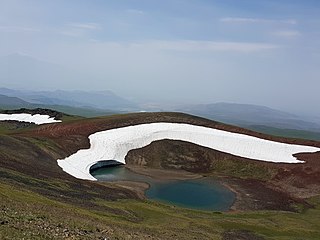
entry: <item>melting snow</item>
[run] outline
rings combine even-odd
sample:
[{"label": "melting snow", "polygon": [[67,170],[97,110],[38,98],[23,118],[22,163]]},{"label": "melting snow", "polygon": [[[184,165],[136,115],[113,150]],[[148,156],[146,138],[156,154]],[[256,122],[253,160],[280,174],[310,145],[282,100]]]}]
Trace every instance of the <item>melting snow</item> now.
[{"label": "melting snow", "polygon": [[77,178],[92,180],[96,180],[89,172],[91,166],[101,160],[116,160],[125,164],[125,157],[129,150],[143,147],[148,145],[153,141],[165,139],[178,140],[186,141],[206,147],[246,158],[269,162],[298,163],[302,162],[294,158],[293,154],[301,152],[313,152],[320,151],[320,148],[308,146],[281,143],[262,139],[246,135],[215,129],[187,124],[171,123],[153,123],[149,124],[143,124],[98,132],[89,136],[91,147],[88,149],[81,149],[76,153],[62,160],[57,160],[59,165],[64,171]]},{"label": "melting snow", "polygon": [[21,113],[17,114],[0,114],[0,121],[11,120],[13,120],[23,122],[34,123],[38,125],[42,124],[51,123],[61,122],[61,120],[56,120],[48,115],[43,115],[37,114],[33,115],[25,113]]}]

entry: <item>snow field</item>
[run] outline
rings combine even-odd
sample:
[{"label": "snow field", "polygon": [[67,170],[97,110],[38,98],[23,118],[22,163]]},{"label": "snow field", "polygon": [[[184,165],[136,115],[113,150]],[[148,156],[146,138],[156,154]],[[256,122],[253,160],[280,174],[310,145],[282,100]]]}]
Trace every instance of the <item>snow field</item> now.
[{"label": "snow field", "polygon": [[54,118],[47,115],[34,114],[34,115],[29,114],[25,113],[21,113],[17,114],[0,114],[0,121],[11,120],[22,122],[34,123],[38,125],[42,124],[51,123],[61,122],[61,120],[55,120]]},{"label": "snow field", "polygon": [[150,123],[108,130],[95,133],[89,136],[90,144],[90,149],[82,149],[67,158],[58,160],[58,164],[64,171],[77,178],[91,180],[96,180],[89,172],[91,166],[101,160],[116,160],[125,164],[125,157],[128,151],[149,145],[151,142],[164,139],[179,140],[189,142],[213,149],[245,158],[263,161],[280,163],[299,163],[303,162],[296,159],[292,154],[303,152],[313,152],[320,151],[320,148],[308,146],[288,144],[271,141],[247,135],[220,130],[206,127],[187,124],[173,123]]}]

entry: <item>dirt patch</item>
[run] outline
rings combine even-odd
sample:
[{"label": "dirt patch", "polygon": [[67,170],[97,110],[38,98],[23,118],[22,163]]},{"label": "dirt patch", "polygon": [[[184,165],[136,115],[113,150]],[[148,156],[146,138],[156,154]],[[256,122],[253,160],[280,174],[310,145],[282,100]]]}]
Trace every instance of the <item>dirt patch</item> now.
[{"label": "dirt patch", "polygon": [[126,189],[127,189],[134,192],[138,195],[140,199],[146,199],[145,195],[145,191],[150,187],[148,183],[143,182],[127,181],[117,181],[113,182],[113,185],[116,186]]},{"label": "dirt patch", "polygon": [[231,190],[236,193],[237,197],[235,202],[230,210],[233,211],[261,210],[275,210],[288,211],[295,212],[299,210],[297,207],[299,205],[306,207],[304,208],[313,207],[302,199],[293,197],[286,192],[278,190],[273,186],[265,182],[257,180],[251,179],[241,179],[225,178],[220,180],[220,182]]},{"label": "dirt patch", "polygon": [[130,170],[136,173],[148,176],[154,178],[158,180],[180,180],[195,179],[203,177],[202,175],[193,173],[187,171],[179,170],[173,170],[159,169],[144,167],[136,165],[129,164],[125,166]]},{"label": "dirt patch", "polygon": [[246,230],[230,230],[223,233],[223,240],[263,240],[266,239],[262,237],[257,235],[250,231]]},{"label": "dirt patch", "polygon": [[22,122],[10,120],[6,120],[4,121],[0,121],[0,127],[5,128],[3,129],[11,130],[9,131],[15,130],[27,128],[32,126],[36,126],[36,124],[32,123]]}]

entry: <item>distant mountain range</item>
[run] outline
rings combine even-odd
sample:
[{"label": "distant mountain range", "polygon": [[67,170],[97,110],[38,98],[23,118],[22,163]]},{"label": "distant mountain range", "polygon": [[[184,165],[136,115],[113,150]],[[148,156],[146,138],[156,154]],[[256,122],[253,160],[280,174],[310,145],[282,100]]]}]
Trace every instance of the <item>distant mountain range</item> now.
[{"label": "distant mountain range", "polygon": [[0,94],[5,95],[11,97],[17,97],[29,103],[35,104],[56,105],[63,105],[75,107],[95,108],[104,110],[109,109],[120,111],[132,111],[137,109],[138,107],[136,104],[118,96],[110,91],[97,91],[93,92],[83,91],[64,91],[60,90],[54,91],[30,91],[14,90],[6,88],[0,88]]},{"label": "distant mountain range", "polygon": [[27,107],[31,104],[19,98],[15,97],[10,97],[3,95],[0,94],[0,105],[4,107],[6,106],[8,107],[12,106],[13,107]]},{"label": "distant mountain range", "polygon": [[[5,88],[0,88],[0,108],[5,109],[28,108],[42,107],[77,115],[89,117],[105,115],[113,113],[135,112],[141,110],[138,105],[122,98],[109,91],[92,92],[80,91],[22,91]],[[320,133],[320,125],[316,119],[314,121],[289,113],[261,106],[245,104],[223,103],[216,103],[214,104],[188,105],[167,109],[164,108],[163,111],[174,111],[183,112],[230,124],[239,126],[266,133],[280,133],[285,136],[302,136],[309,135],[313,132]],[[318,133],[315,138],[318,139]],[[294,131],[286,131],[289,129]]]},{"label": "distant mountain range", "polygon": [[[0,82],[5,86],[15,86],[12,88],[51,89],[56,89],[56,86],[64,85],[69,87],[69,89],[76,89],[75,83],[87,82],[90,81],[91,77],[77,71],[73,71],[60,65],[40,60],[24,54],[15,53],[10,55],[0,57]],[[85,108],[110,109],[120,111],[132,111],[137,110],[138,106],[134,103],[124,98],[118,96],[114,93],[110,91],[64,91],[60,90],[54,91],[37,91],[15,90],[4,88],[0,88],[0,94],[12,97],[17,97],[25,101],[33,104],[58,105],[66,105],[68,106]]]},{"label": "distant mountain range", "polygon": [[306,118],[289,113],[285,112],[262,106],[246,104],[222,103],[214,103],[216,104],[211,104],[189,105],[177,108],[176,110],[179,111],[212,119],[226,123],[248,128],[253,128],[257,129],[259,125],[260,126],[266,126],[274,128],[285,129],[291,129],[313,131],[320,132],[320,125],[315,118],[315,120],[305,120]]},{"label": "distant mountain range", "polygon": [[75,107],[66,105],[52,104],[40,104],[32,103],[28,102],[16,97],[11,97],[3,95],[0,95],[0,109],[6,110],[10,110],[23,108],[27,108],[31,109],[38,108],[50,109],[69,114],[87,117],[91,117],[107,115],[119,113],[123,113],[120,111],[103,109],[99,109],[88,107],[89,108],[83,107]]},{"label": "distant mountain range", "polygon": [[[316,121],[309,121],[299,116],[281,111],[262,106],[244,104],[222,103],[215,103],[217,104],[188,105],[174,109],[174,111],[183,112],[230,124],[235,125],[264,133],[279,136],[320,140],[320,124]],[[47,108],[69,114],[90,117],[130,112],[135,111],[139,111],[139,108],[109,92],[90,92],[78,91],[70,92],[66,91],[42,92],[32,92],[20,91],[4,88],[0,88],[0,109],[37,108]],[[99,102],[103,103],[108,101],[109,103],[101,106]],[[7,96],[2,93],[10,94],[12,96]],[[93,107],[98,105],[100,108]],[[16,96],[22,96],[22,99]],[[126,109],[126,111],[120,110],[121,109]],[[109,108],[102,108],[106,106]]]}]

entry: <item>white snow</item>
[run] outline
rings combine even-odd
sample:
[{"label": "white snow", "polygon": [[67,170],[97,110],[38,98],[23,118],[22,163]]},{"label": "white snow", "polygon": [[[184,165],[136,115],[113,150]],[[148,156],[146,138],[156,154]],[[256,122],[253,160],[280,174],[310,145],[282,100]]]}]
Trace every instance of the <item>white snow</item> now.
[{"label": "white snow", "polygon": [[171,123],[152,123],[150,124],[143,124],[98,132],[89,136],[91,147],[88,149],[81,149],[76,153],[64,159],[58,160],[58,165],[66,172],[79,179],[96,180],[89,172],[91,166],[101,160],[116,160],[125,164],[125,157],[129,150],[143,147],[148,145],[153,141],[165,139],[180,140],[189,142],[238,156],[252,159],[271,162],[296,163],[301,163],[292,155],[301,152],[313,152],[320,151],[320,148],[308,146],[287,144],[262,139],[242,134],[228,132],[221,130],[187,124]]},{"label": "white snow", "polygon": [[38,125],[42,124],[51,123],[61,122],[61,120],[56,120],[48,115],[44,115],[36,114],[33,115],[25,113],[20,113],[16,114],[0,114],[0,121],[11,120],[13,120],[23,122],[34,123]]}]

